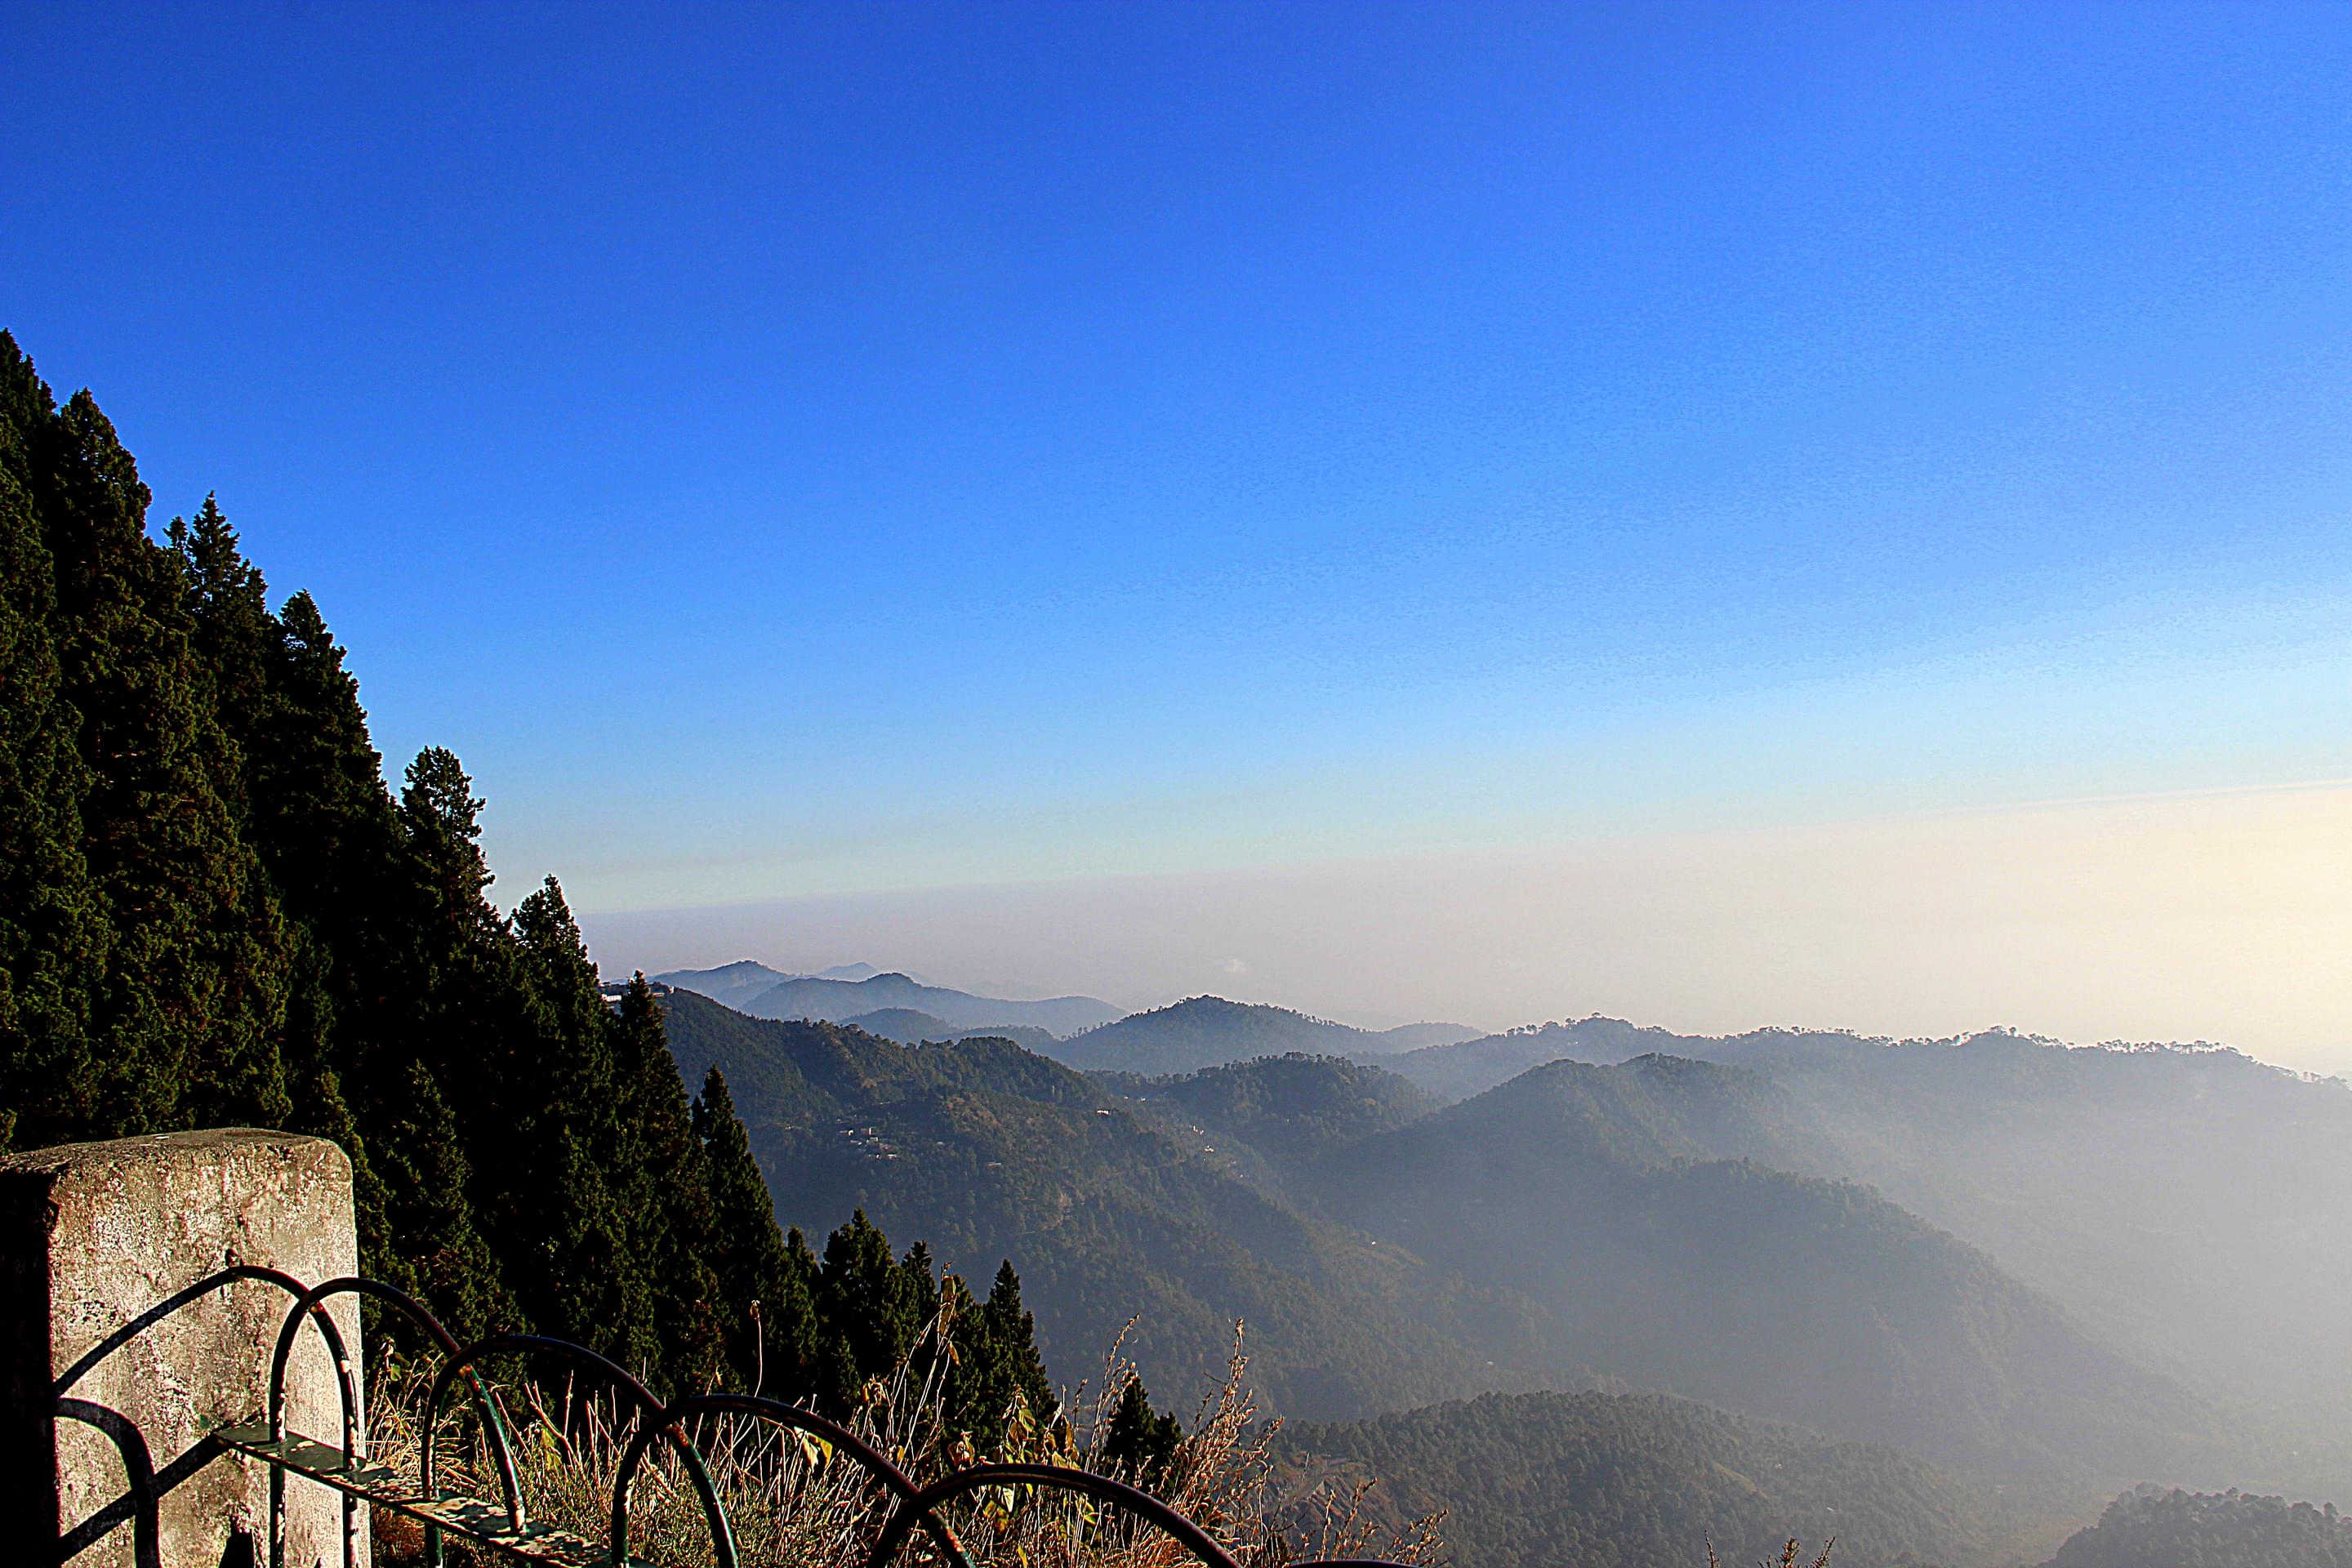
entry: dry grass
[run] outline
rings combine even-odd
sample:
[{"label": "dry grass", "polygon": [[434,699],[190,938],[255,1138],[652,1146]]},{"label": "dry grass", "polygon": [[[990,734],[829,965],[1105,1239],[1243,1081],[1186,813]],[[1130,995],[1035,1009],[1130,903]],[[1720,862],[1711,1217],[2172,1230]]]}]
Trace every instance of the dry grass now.
[{"label": "dry grass", "polygon": [[[1392,1528],[1373,1523],[1362,1487],[1276,1505],[1274,1444],[1279,1423],[1257,1420],[1238,1335],[1223,1381],[1203,1399],[1156,1493],[1250,1568],[1328,1556],[1381,1556],[1416,1565],[1435,1563],[1441,1552],[1435,1515]],[[891,1512],[887,1497],[853,1459],[821,1442],[767,1423],[719,1415],[688,1429],[708,1463],[733,1528],[743,1568],[847,1568],[863,1563]],[[862,1407],[845,1425],[922,1484],[982,1460],[1045,1463],[1111,1474],[1099,1451],[1112,1413],[1136,1371],[1114,1344],[1092,1397],[1082,1386],[1066,1410],[1038,1415],[1016,1405],[1002,1451],[982,1455],[944,1424],[945,1321],[940,1321],[891,1378],[869,1384]],[[976,1568],[1175,1568],[1191,1555],[1164,1533],[1075,1494],[1026,1488],[987,1488],[941,1510]],[[613,1482],[636,1423],[603,1395],[546,1391],[526,1381],[505,1384],[500,1393],[529,1517],[604,1543]],[[631,1490],[632,1553],[664,1568],[689,1568],[712,1562],[704,1510],[677,1456],[663,1445],[640,1468]],[[413,1476],[433,1364],[391,1363],[373,1381],[373,1455]],[[435,1443],[443,1467],[441,1488],[494,1500],[499,1494],[479,1427],[463,1408],[444,1412]],[[379,1512],[378,1568],[413,1562],[422,1537]],[[919,1531],[900,1561],[923,1564],[938,1555]],[[451,1540],[450,1562],[484,1561]]]}]

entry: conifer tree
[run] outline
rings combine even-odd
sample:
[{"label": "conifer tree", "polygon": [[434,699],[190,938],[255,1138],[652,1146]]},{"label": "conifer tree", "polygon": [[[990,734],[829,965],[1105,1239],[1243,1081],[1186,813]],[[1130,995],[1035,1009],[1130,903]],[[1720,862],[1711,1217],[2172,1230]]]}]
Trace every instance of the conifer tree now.
[{"label": "conifer tree", "polygon": [[149,493],[110,423],[86,391],[43,421],[47,394],[30,395],[18,376],[10,413],[30,415],[37,427],[16,432],[30,495],[52,567],[59,694],[77,712],[85,864],[111,938],[95,984],[90,1029],[102,1042],[87,1130],[126,1132],[202,1121],[278,1121],[289,1109],[275,1044],[283,1005],[278,912],[227,803],[237,792],[235,754],[211,707],[211,684],[192,646],[177,566],[143,531]]},{"label": "conifer tree", "polygon": [[[502,1158],[487,1172],[502,1255],[513,1259],[510,1277],[528,1310],[550,1331],[591,1345],[633,1369],[649,1368],[657,1354],[648,1255],[637,1249],[655,1215],[626,1213],[617,1185],[625,1181],[621,1091],[614,1078],[611,1021],[581,935],[553,878],[519,904],[513,921],[516,974],[523,1001],[520,1029],[505,1043],[499,1090],[514,1130]],[[549,1235],[548,1244],[535,1249],[520,1245],[531,1230]]]},{"label": "conifer tree", "polygon": [[836,1405],[855,1406],[866,1380],[887,1373],[911,1352],[924,1321],[919,1316],[920,1298],[908,1271],[892,1256],[887,1236],[871,1223],[862,1207],[826,1240],[818,1288],[818,1314],[827,1337],[839,1342],[845,1353],[820,1368],[819,1395]]},{"label": "conifer tree", "polygon": [[79,717],[66,696],[55,631],[54,568],[34,511],[27,444],[47,416],[47,396],[8,334],[0,331],[0,1151],[17,1142],[32,1146],[73,1135],[95,1116],[98,1071],[93,1049],[91,978],[105,969],[109,933],[82,849],[80,799],[88,776],[76,745]]},{"label": "conifer tree", "polygon": [[215,768],[214,781],[248,844],[254,841],[244,758],[266,741],[265,725],[270,704],[268,654],[277,634],[267,605],[267,586],[260,572],[243,555],[236,534],[213,496],[208,494],[194,522],[175,517],[168,531],[173,558],[179,571],[191,644],[209,694],[218,730],[235,752],[237,765]]},{"label": "conifer tree", "polygon": [[[654,1295],[655,1330],[663,1352],[662,1371],[673,1392],[706,1389],[719,1383],[727,1364],[725,1329],[727,1308],[714,1264],[719,1234],[708,1155],[665,1038],[658,1005],[641,973],[625,993],[613,1022],[614,1068],[621,1105],[623,1142],[614,1163],[619,1206],[635,1236],[634,1251],[647,1261]],[[775,1234],[772,1215],[765,1229]]]},{"label": "conifer tree", "polygon": [[658,1001],[640,977],[616,1012],[605,1005],[579,931],[552,878],[506,917],[490,900],[474,786],[453,752],[430,747],[411,763],[394,800],[341,650],[307,594],[268,614],[267,584],[215,497],[168,530],[168,548],[146,535],[147,489],[87,392],[60,410],[11,337],[0,331],[0,1148],[235,1121],[286,1125],[335,1139],[352,1157],[363,1269],[419,1294],[461,1338],[533,1326],[583,1340],[683,1391],[720,1378],[845,1405],[906,1355],[945,1300],[974,1427],[998,1423],[1014,1391],[1042,1408],[1046,1387],[1010,1268],[981,1306],[917,1244],[899,1258],[862,1213],[833,1235],[821,1265],[797,1229],[783,1237],[724,1080],[714,1068],[691,1107],[668,1052]]},{"label": "conifer tree", "polygon": [[1149,1491],[1163,1484],[1183,1433],[1174,1415],[1155,1412],[1141,1377],[1129,1377],[1104,1437],[1100,1455],[1111,1472]]},{"label": "conifer tree", "polygon": [[779,1234],[768,1190],[751,1151],[724,1077],[714,1065],[708,1072],[693,1111],[693,1131],[704,1152],[714,1231],[711,1257],[718,1281],[727,1358],[741,1385],[803,1390],[814,1387],[816,1350],[815,1261],[797,1229],[787,1239]]},{"label": "conifer tree", "polygon": [[1054,1414],[1055,1401],[1034,1342],[1034,1322],[1019,1303],[1019,1282],[1008,1261],[1001,1267],[988,1302],[977,1302],[961,1279],[951,1276],[942,1281],[942,1295],[954,1356],[947,1388],[946,1421],[951,1429],[968,1434],[977,1453],[1000,1453],[1016,1402],[1041,1421]]},{"label": "conifer tree", "polygon": [[407,1094],[401,1103],[383,1107],[371,1145],[387,1191],[386,1247],[369,1265],[383,1271],[382,1277],[424,1300],[462,1342],[497,1329],[515,1332],[533,1326],[502,1284],[467,1196],[472,1173],[450,1108],[433,1075],[421,1062],[411,1062],[405,1073]]}]

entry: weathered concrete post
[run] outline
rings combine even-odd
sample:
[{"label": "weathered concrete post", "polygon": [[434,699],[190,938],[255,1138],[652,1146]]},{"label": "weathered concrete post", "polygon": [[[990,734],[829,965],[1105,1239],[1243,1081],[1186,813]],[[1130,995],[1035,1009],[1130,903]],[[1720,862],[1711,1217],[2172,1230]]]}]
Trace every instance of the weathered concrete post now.
[{"label": "weathered concrete post", "polygon": [[[265,1405],[271,1352],[291,1300],[272,1284],[245,1280],[209,1293],[138,1331],[60,1391],[56,1384],[78,1362],[174,1293],[236,1264],[272,1268],[310,1285],[357,1272],[351,1166],[341,1150],[326,1141],[245,1128],[63,1146],[0,1159],[0,1384],[5,1401],[0,1433],[0,1536],[11,1563],[69,1562],[73,1568],[136,1568],[124,1444],[142,1439],[162,1497],[156,1510],[161,1568],[226,1568],[268,1562],[268,1468],[215,1453],[201,1441],[211,1427],[257,1419]],[[341,1405],[331,1363],[315,1329],[305,1328],[289,1373],[289,1425],[331,1444],[341,1440]],[[341,1506],[323,1487],[289,1478],[287,1568],[340,1568]],[[357,1302],[343,1297],[330,1306],[355,1363],[361,1352]],[[79,1401],[77,1419],[53,1419],[59,1394]]]}]

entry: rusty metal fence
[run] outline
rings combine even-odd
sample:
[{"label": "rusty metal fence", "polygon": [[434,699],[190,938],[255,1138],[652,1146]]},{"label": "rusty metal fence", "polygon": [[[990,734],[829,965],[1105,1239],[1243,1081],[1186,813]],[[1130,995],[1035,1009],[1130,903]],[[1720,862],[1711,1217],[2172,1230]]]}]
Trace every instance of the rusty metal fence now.
[{"label": "rusty metal fence", "polygon": [[[381,1282],[352,1276],[310,1287],[277,1269],[237,1265],[211,1275],[166,1298],[91,1349],[54,1383],[54,1418],[94,1426],[112,1442],[129,1479],[124,1497],[73,1528],[60,1542],[60,1563],[129,1523],[137,1568],[161,1568],[156,1501],[173,1479],[228,1454],[266,1464],[269,1473],[268,1568],[285,1568],[285,1497],[289,1476],[334,1489],[341,1498],[343,1568],[360,1568],[360,1509],[373,1506],[422,1522],[427,1563],[439,1568],[451,1536],[514,1558],[570,1568],[653,1568],[629,1553],[631,1486],[656,1443],[672,1451],[698,1498],[717,1568],[740,1568],[737,1540],[718,1485],[687,1428],[702,1417],[730,1415],[778,1426],[823,1442],[834,1457],[860,1467],[888,1500],[889,1512],[861,1568],[887,1568],[921,1531],[936,1559],[950,1568],[974,1568],[969,1552],[940,1510],[959,1498],[995,1487],[1021,1495],[1071,1493],[1163,1533],[1206,1568],[1240,1568],[1209,1531],[1146,1490],[1074,1467],[1029,1463],[972,1464],[924,1486],[846,1426],[807,1409],[757,1395],[714,1392],[662,1402],[624,1367],[577,1343],[542,1336],[501,1333],[463,1346],[411,1295]],[[137,1426],[72,1394],[81,1376],[146,1328],[206,1295],[246,1280],[278,1287],[292,1302],[275,1342],[265,1407],[223,1426],[159,1475]],[[529,1519],[501,1403],[478,1370],[486,1359],[551,1357],[607,1387],[637,1424],[612,1485],[607,1539],[600,1543]],[[420,1333],[444,1358],[425,1407],[418,1468],[413,1479],[369,1459],[359,1381],[342,1335],[323,1304],[343,1295],[371,1300]],[[341,1409],[340,1439],[330,1443],[289,1428],[286,1371],[305,1321],[314,1325],[334,1363]],[[446,1491],[438,1487],[437,1418],[460,1383],[478,1419],[500,1496],[489,1500]],[[1290,1568],[1400,1568],[1376,1560],[1319,1559]]]}]

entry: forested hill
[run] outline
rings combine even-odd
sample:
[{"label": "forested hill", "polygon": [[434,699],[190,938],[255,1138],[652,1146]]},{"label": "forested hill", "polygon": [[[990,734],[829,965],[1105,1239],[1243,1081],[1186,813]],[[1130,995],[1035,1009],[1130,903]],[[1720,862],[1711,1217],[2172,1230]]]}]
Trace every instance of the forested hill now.
[{"label": "forested hill", "polygon": [[1259,1153],[1274,1170],[1291,1175],[1314,1169],[1320,1158],[1365,1136],[1402,1127],[1438,1108],[1434,1099],[1392,1073],[1344,1059],[1295,1053],[1204,1068],[1192,1074],[1154,1078],[1108,1072],[1093,1076],[1132,1104]]},{"label": "forested hill", "polygon": [[1564,1058],[1607,1066],[1653,1053],[1711,1058],[1711,1051],[1693,1048],[1692,1038],[1596,1016],[1580,1020],[1534,1025],[1471,1039],[1430,1044],[1385,1060],[1382,1064],[1444,1100],[1463,1100],[1486,1091],[1533,1068]]},{"label": "forested hill", "polygon": [[1230,1321],[1247,1317],[1265,1389],[1288,1415],[1366,1414],[1478,1387],[1610,1376],[1969,1465],[2111,1475],[2215,1476],[2229,1473],[2227,1422],[2174,1383],[2102,1343],[1985,1256],[1865,1189],[1777,1169],[1814,1137],[1809,1109],[1765,1076],[1720,1065],[1655,1057],[1609,1068],[1563,1063],[1433,1115],[1412,1087],[1375,1068],[1327,1058],[1273,1058],[1162,1081],[1077,1073],[999,1040],[908,1048],[835,1026],[755,1021],[685,993],[671,995],[670,1037],[687,1072],[724,1068],[785,1217],[812,1227],[834,1224],[856,1206],[953,1251],[1010,1257],[1029,1283],[1045,1345],[1072,1376],[1131,1314],[1154,1386],[1192,1387],[1218,1364]]},{"label": "forested hill", "polygon": [[1709,1543],[1727,1566],[1771,1560],[1791,1534],[1816,1544],[1834,1536],[1836,1568],[1963,1568],[2015,1559],[2019,1546],[2057,1534],[2051,1522],[2092,1506],[2059,1489],[1973,1482],[1889,1447],[1843,1442],[1664,1395],[1535,1393],[1496,1394],[1357,1422],[1296,1426],[1284,1433],[1296,1464],[1310,1473],[1379,1480],[1374,1497],[1407,1517],[1442,1508],[1454,1561],[1485,1568],[1655,1568],[1706,1563]]},{"label": "forested hill", "polygon": [[[281,1127],[334,1138],[352,1157],[364,1270],[421,1293],[460,1337],[525,1327],[581,1341],[674,1388],[751,1376],[753,1300],[765,1303],[769,1384],[824,1394],[879,1371],[909,1303],[944,1289],[919,1254],[901,1264],[870,1226],[837,1237],[824,1263],[786,1245],[721,1079],[697,1077],[693,1101],[673,1064],[651,990],[639,983],[610,1007],[552,878],[502,914],[478,844],[480,801],[456,755],[427,749],[389,789],[342,650],[307,594],[277,602],[212,500],[158,541],[147,531],[148,490],[109,421],[87,391],[59,407],[12,338],[0,331],[0,1149],[228,1123]],[[970,1318],[964,1360],[994,1394],[1019,1384],[1034,1359],[1014,1288]]]},{"label": "forested hill", "polygon": [[1056,1037],[1045,1029],[1027,1025],[1000,1024],[983,1026],[958,1026],[931,1015],[908,1008],[887,1008],[841,1020],[844,1026],[905,1045],[979,1037],[1008,1038],[1030,1050],[1049,1056],[1057,1047]]},{"label": "forested hill", "polygon": [[[1293,1052],[1334,1056],[1389,1054],[1402,1044],[1381,1034],[1276,1007],[1201,995],[1100,1026],[1066,1041],[1055,1052],[1060,1059],[1084,1069],[1163,1075]],[[1403,1026],[1407,1040],[1430,1026]]]},{"label": "forested hill", "polygon": [[1436,1274],[1408,1255],[1312,1218],[1251,1178],[1255,1162],[1204,1131],[1144,1114],[1088,1077],[999,1039],[907,1047],[833,1024],[754,1020],[687,992],[666,997],[671,1044],[686,1073],[723,1069],[784,1219],[812,1228],[833,1226],[859,1206],[891,1231],[925,1236],[946,1259],[1010,1258],[1019,1270],[1057,1374],[1068,1381],[1093,1374],[1110,1342],[1134,1319],[1125,1344],[1154,1390],[1182,1404],[1223,1370],[1236,1320],[1247,1320],[1253,1376],[1277,1408],[1292,1414],[1355,1415],[1495,1385],[1501,1373],[1466,1342],[1494,1320],[1516,1321],[1526,1310]]},{"label": "forested hill", "polygon": [[2045,1568],[2352,1568],[2352,1520],[2340,1516],[2336,1507],[2239,1493],[2203,1495],[2145,1486],[2116,1500],[2095,1524],[2069,1539]]}]

